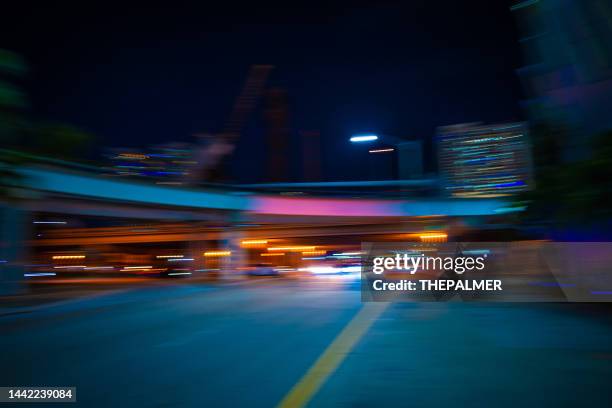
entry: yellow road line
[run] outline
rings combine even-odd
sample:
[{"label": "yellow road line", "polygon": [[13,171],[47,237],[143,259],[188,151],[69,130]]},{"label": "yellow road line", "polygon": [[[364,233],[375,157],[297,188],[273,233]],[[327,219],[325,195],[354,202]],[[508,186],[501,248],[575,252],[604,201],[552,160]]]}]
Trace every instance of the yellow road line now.
[{"label": "yellow road line", "polygon": [[359,340],[367,331],[373,323],[384,311],[390,303],[372,302],[364,305],[361,309],[326,349],[300,380],[296,383],[284,398],[278,405],[279,408],[296,408],[305,406],[318,391],[328,378],[338,367]]}]

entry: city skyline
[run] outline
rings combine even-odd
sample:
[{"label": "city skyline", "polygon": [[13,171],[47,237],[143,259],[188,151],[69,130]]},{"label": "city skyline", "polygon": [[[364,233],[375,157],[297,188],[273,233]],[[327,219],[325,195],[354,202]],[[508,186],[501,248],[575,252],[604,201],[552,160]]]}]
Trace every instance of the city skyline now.
[{"label": "city skyline", "polygon": [[[323,144],[323,166],[338,179],[366,178],[366,173],[353,164],[356,153],[344,144],[347,135],[362,131],[384,132],[403,138],[424,140],[425,170],[435,170],[435,157],[431,142],[436,127],[469,121],[502,122],[522,119],[519,104],[521,90],[514,69],[520,66],[518,37],[512,14],[507,4],[480,1],[468,5],[444,4],[448,12],[441,14],[429,3],[386,2],[379,5],[363,3],[349,9],[344,2],[329,6],[300,4],[295,6],[270,9],[251,7],[238,11],[217,5],[211,8],[197,7],[189,11],[150,7],[144,10],[126,7],[117,15],[95,5],[92,12],[77,8],[42,8],[33,18],[44,14],[50,16],[37,22],[47,35],[42,40],[17,21],[6,25],[10,40],[6,47],[23,55],[31,69],[24,82],[31,101],[31,112],[50,121],[69,122],[97,136],[97,144],[106,147],[120,146],[137,147],[173,141],[189,141],[194,133],[221,131],[252,63],[270,63],[276,65],[268,85],[287,89],[291,132],[290,158],[300,158],[299,131],[320,131]],[[267,130],[261,105],[247,124],[235,154],[236,172],[253,175],[255,181],[266,174],[244,165],[252,152],[260,152]],[[79,36],[72,36],[71,20],[79,24]],[[290,172],[297,175],[298,169],[291,167]],[[461,22],[453,16],[460,12]],[[445,69],[450,61],[453,71]],[[336,51],[341,43],[343,52]]]}]

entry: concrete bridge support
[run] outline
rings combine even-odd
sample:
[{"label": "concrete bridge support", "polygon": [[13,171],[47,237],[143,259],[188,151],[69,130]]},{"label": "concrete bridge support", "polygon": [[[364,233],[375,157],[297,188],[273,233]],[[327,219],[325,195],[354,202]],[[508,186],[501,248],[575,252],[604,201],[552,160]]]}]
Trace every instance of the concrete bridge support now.
[{"label": "concrete bridge support", "polygon": [[25,242],[29,228],[27,213],[15,206],[7,204],[0,204],[0,295],[11,295],[24,293],[27,289],[24,283],[24,264],[26,251]]}]

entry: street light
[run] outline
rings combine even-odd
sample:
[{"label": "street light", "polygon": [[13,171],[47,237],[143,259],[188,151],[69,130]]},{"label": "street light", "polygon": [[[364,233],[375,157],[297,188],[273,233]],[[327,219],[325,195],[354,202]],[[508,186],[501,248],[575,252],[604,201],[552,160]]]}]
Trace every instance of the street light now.
[{"label": "street light", "polygon": [[[370,155],[381,155],[389,157],[390,162],[392,169],[391,171],[397,179],[420,177],[422,174],[422,167],[421,146],[420,142],[412,141],[408,141],[391,135],[385,134],[364,133],[350,138],[350,142],[371,142],[376,141],[376,143],[367,150]],[[377,167],[380,167],[382,163],[379,158]]]},{"label": "street light", "polygon": [[359,142],[366,142],[378,140],[378,136],[373,134],[369,134],[367,135],[360,135],[354,136],[350,138],[350,141],[354,143]]},{"label": "street light", "polygon": [[392,152],[396,149],[392,148],[381,148],[377,149],[371,149],[370,148],[369,153],[383,153]]},{"label": "street light", "polygon": [[391,156],[393,170],[392,171],[397,179],[411,179],[418,178],[423,176],[423,166],[422,145],[421,141],[415,140],[406,140],[386,134],[382,134],[364,133],[365,134],[356,135],[350,138],[350,142],[369,142],[378,141],[375,145],[368,149],[369,155],[376,155]]}]

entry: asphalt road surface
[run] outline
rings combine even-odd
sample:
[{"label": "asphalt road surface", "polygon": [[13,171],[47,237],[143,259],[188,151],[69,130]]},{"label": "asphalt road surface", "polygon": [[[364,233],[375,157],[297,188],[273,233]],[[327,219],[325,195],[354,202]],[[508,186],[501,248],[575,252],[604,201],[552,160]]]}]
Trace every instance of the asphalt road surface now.
[{"label": "asphalt road surface", "polygon": [[445,303],[360,303],[358,283],[346,280],[316,279],[296,282],[262,280],[236,285],[187,284],[134,287],[34,308],[23,307],[0,310],[0,386],[77,386],[77,406],[98,407],[144,406],[148,407],[217,406],[247,407],[300,406],[380,407],[384,406],[439,407],[459,406],[510,407],[612,406],[612,315],[606,305]]}]

